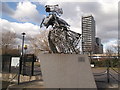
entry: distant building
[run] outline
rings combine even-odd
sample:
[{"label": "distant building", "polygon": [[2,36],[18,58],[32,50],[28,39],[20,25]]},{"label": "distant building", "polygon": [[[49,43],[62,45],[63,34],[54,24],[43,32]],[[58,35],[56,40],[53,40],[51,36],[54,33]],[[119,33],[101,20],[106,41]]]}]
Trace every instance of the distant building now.
[{"label": "distant building", "polygon": [[103,44],[101,44],[100,54],[103,54]]},{"label": "distant building", "polygon": [[101,39],[97,37],[96,38],[96,39],[95,52],[97,54],[102,54],[103,52],[103,45],[101,43]]},{"label": "distant building", "polygon": [[92,15],[90,16],[86,16],[82,17],[82,49],[83,53],[95,53],[95,21],[93,16]]}]

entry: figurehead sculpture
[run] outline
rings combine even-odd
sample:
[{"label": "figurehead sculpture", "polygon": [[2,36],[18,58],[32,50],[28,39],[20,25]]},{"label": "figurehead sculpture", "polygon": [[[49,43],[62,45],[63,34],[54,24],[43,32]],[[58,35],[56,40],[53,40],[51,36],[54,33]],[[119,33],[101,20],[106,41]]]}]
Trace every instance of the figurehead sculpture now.
[{"label": "figurehead sculpture", "polygon": [[62,9],[58,7],[60,6],[57,5],[46,5],[45,8],[46,8],[46,12],[47,12],[50,14],[42,20],[40,27],[44,26],[43,25],[47,28],[51,25],[53,29],[49,31],[48,38],[49,46],[52,52],[55,53],[78,53],[80,52],[78,44],[79,44],[81,36],[81,34],[74,32],[69,29],[70,25],[67,22],[60,18],[60,17],[63,13]]}]

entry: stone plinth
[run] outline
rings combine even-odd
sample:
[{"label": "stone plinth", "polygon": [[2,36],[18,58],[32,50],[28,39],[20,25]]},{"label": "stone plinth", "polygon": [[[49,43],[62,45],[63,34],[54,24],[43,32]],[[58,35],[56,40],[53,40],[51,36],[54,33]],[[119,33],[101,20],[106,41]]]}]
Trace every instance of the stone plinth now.
[{"label": "stone plinth", "polygon": [[91,68],[89,60],[87,56],[86,55],[72,54],[40,54],[39,57],[41,65],[42,75],[43,75],[44,87],[47,88],[96,88],[95,80],[94,79]]}]

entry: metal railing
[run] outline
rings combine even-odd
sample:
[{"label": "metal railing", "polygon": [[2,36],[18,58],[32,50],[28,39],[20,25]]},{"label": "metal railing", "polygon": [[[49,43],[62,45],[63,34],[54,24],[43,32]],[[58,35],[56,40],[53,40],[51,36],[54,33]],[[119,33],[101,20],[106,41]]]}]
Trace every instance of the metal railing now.
[{"label": "metal railing", "polygon": [[[115,80],[117,83],[120,83],[119,76],[120,72],[112,67],[111,68],[109,64],[107,68],[107,69],[102,72],[98,73],[94,73],[92,74],[96,77],[103,76],[103,75],[108,79],[104,80],[108,82],[106,83],[110,83],[111,79]],[[96,82],[99,82],[97,79]],[[116,76],[115,77],[115,75],[116,75]]]}]

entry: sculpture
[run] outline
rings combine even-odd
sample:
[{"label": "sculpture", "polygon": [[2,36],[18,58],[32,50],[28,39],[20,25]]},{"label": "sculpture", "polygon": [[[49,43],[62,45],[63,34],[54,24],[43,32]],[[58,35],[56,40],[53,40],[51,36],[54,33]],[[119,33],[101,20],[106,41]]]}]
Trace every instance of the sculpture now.
[{"label": "sculpture", "polygon": [[78,47],[78,43],[80,42],[80,38],[81,34],[75,32],[70,30],[69,28],[70,26],[67,22],[60,18],[59,18],[63,13],[62,9],[58,7],[60,6],[56,5],[46,5],[45,8],[46,8],[46,12],[50,13],[49,14],[49,16],[45,17],[42,21],[40,26],[41,28],[43,24],[47,29],[50,25],[51,25],[53,29],[49,31],[48,38],[49,45],[52,52],[55,53],[79,53],[80,51]]}]

